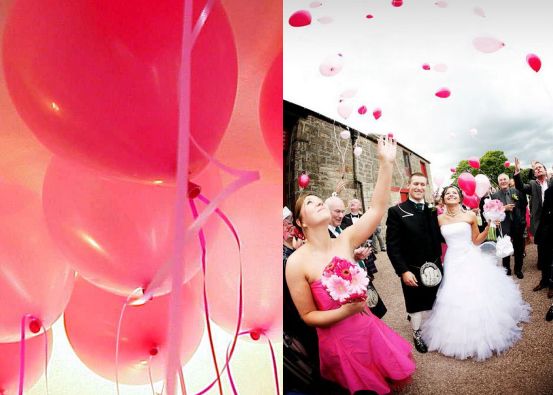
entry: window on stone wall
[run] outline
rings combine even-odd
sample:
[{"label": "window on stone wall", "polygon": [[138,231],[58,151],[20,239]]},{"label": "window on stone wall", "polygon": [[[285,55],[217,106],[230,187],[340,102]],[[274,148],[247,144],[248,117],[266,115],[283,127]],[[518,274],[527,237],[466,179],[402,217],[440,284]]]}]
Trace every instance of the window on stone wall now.
[{"label": "window on stone wall", "polygon": [[409,177],[411,176],[412,172],[409,153],[405,151],[403,151],[403,156],[405,171],[406,176]]},{"label": "window on stone wall", "polygon": [[421,172],[426,176],[424,177],[428,177],[427,173],[426,164],[424,162],[420,161],[420,164]]}]

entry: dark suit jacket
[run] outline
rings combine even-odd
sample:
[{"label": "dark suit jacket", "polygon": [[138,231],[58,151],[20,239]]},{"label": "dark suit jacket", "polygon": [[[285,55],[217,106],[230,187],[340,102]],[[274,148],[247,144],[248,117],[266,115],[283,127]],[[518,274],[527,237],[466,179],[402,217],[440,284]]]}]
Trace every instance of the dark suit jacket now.
[{"label": "dark suit jacket", "polygon": [[549,188],[545,191],[544,198],[539,225],[536,231],[535,236],[535,243],[538,244],[548,245],[553,249],[553,188]]},{"label": "dark suit jacket", "polygon": [[353,225],[352,216],[350,212],[343,217],[340,227],[343,229],[345,229],[350,226]]},{"label": "dark suit jacket", "polygon": [[[542,207],[542,191],[541,187],[538,182],[534,180],[530,180],[528,184],[523,184],[519,173],[513,177],[515,182],[515,187],[521,192],[526,195],[531,195],[530,208],[530,232],[535,235],[535,233],[538,227],[540,219]],[[553,178],[548,183],[548,189],[553,186]]]},{"label": "dark suit jacket", "polygon": [[[437,219],[437,211],[431,210],[425,205],[424,215],[426,216],[427,229],[421,228],[420,223],[414,220],[412,213],[415,213],[415,204],[408,200],[400,204],[389,208],[388,212],[386,236],[386,242],[389,258],[397,274],[400,275],[407,271],[411,271],[416,274],[419,267],[428,261],[440,264],[441,248],[441,243],[442,239]],[[414,265],[417,269],[409,268]]]},{"label": "dark suit jacket", "polygon": [[[503,233],[511,236],[515,235],[522,235],[526,226],[526,220],[525,218],[527,202],[526,196],[514,188],[509,188],[506,193],[511,196],[511,200],[515,205],[515,206],[512,212],[505,212],[506,216],[504,221],[501,222],[501,228]],[[492,195],[492,199],[499,199],[503,204],[507,204],[507,199],[504,193],[500,190]]]}]

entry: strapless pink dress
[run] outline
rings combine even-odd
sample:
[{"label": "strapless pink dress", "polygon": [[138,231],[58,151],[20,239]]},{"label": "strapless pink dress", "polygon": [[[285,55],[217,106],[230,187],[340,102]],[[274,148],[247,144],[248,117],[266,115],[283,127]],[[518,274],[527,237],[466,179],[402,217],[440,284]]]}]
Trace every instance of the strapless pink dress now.
[{"label": "strapless pink dress", "polygon": [[[368,315],[355,314],[327,328],[317,328],[319,343],[321,377],[337,383],[349,390],[351,394],[363,390],[370,390],[380,394],[386,394],[408,382],[415,369],[415,364],[411,354],[412,346],[367,309]],[[330,310],[339,308],[340,304],[332,299],[319,280],[311,283],[311,289],[314,300],[319,310]]]}]

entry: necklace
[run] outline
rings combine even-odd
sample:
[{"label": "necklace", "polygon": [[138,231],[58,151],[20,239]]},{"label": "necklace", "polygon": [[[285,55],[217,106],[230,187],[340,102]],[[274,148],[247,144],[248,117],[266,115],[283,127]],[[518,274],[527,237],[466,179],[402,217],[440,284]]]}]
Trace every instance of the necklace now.
[{"label": "necklace", "polygon": [[458,215],[461,211],[460,209],[456,212],[452,212],[448,209],[446,209],[446,214],[451,217],[454,217]]}]

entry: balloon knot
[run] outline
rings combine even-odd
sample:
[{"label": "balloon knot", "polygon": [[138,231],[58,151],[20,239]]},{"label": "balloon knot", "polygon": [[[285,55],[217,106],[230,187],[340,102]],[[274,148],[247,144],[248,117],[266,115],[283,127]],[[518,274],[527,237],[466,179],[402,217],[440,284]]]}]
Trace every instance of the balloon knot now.
[{"label": "balloon knot", "polygon": [[250,336],[253,340],[258,341],[260,339],[262,331],[260,329],[257,329],[250,331]]},{"label": "balloon knot", "polygon": [[149,351],[150,356],[156,356],[159,352],[159,351],[158,347],[152,347]]},{"label": "balloon knot", "polygon": [[35,318],[31,318],[33,319],[29,322],[29,330],[33,333],[35,334],[41,331],[42,326],[41,321]]}]

